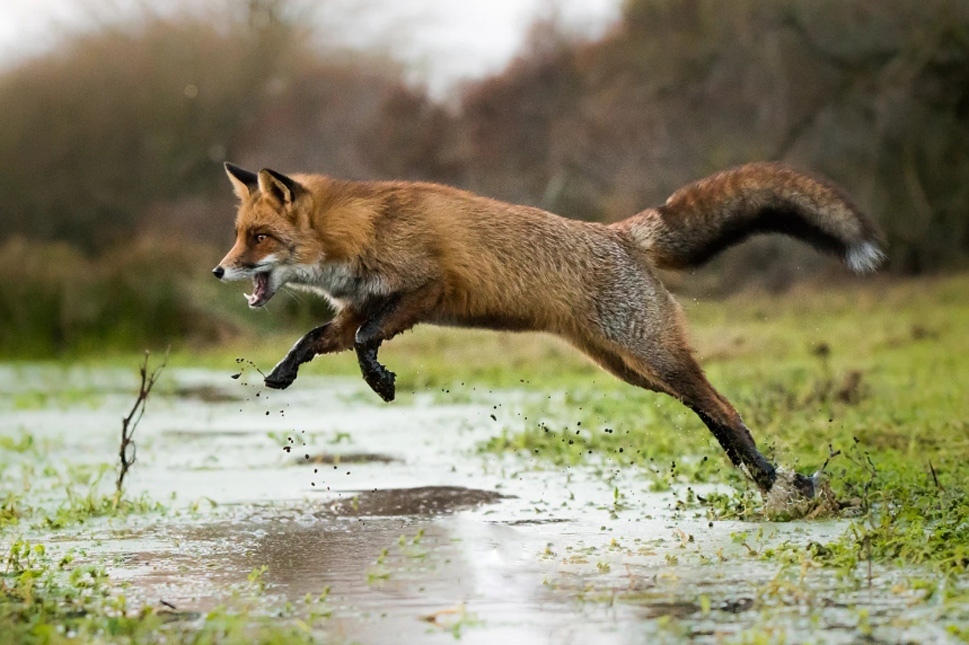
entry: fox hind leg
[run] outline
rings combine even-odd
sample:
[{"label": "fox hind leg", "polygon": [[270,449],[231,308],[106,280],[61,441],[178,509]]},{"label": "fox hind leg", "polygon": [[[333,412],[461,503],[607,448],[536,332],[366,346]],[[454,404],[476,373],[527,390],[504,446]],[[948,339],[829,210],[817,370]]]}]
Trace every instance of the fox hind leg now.
[{"label": "fox hind leg", "polygon": [[[714,389],[693,357],[684,339],[651,342],[641,338],[628,344],[619,344],[602,339],[595,343],[583,343],[579,346],[606,370],[633,385],[673,396],[697,414],[718,441],[733,464],[744,469],[762,491],[769,492],[777,477],[776,469],[758,450],[750,432],[733,406]],[[802,481],[795,479],[801,492],[810,498],[813,491],[811,481],[804,477]]]},{"label": "fox hind leg", "polygon": [[759,451],[750,432],[733,406],[713,388],[689,351],[683,351],[671,357],[673,362],[661,366],[659,375],[663,391],[676,398],[698,415],[720,444],[734,464],[744,468],[760,489],[766,492],[772,488],[776,478],[776,469]]}]

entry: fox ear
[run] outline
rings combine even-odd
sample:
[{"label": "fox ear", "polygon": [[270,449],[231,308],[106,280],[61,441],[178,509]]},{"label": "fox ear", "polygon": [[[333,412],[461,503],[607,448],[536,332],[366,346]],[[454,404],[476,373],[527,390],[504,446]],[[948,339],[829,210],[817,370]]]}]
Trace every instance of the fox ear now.
[{"label": "fox ear", "polygon": [[248,199],[254,191],[259,188],[258,177],[256,174],[246,170],[229,162],[224,163],[225,170],[233,186],[235,192],[238,197],[243,200]]},{"label": "fox ear", "polygon": [[258,174],[258,181],[259,189],[264,193],[273,195],[283,206],[291,205],[296,199],[303,189],[301,185],[291,178],[283,174],[270,169],[263,168]]}]

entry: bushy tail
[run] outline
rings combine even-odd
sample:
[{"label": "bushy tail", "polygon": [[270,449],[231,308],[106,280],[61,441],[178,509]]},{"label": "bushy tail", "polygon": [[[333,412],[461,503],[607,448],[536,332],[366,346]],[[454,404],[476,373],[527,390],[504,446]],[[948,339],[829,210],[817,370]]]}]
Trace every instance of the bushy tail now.
[{"label": "bushy tail", "polygon": [[725,249],[753,235],[763,233],[781,233],[803,240],[818,249],[839,256],[856,272],[875,270],[885,258],[877,227],[863,214],[832,184],[804,175],[782,165],[771,163],[752,163],[715,174],[678,190],[660,208],[648,209],[613,226],[626,230],[649,252],[658,267],[672,269],[683,269],[701,265]]}]

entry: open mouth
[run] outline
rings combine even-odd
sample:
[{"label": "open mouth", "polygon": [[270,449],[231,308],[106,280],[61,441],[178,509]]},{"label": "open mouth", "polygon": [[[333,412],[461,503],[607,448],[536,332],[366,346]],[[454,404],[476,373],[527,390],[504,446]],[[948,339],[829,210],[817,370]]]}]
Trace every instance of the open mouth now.
[{"label": "open mouth", "polygon": [[244,294],[248,302],[249,307],[254,308],[261,307],[267,303],[273,296],[275,292],[270,286],[269,272],[256,273],[253,277],[253,294]]}]

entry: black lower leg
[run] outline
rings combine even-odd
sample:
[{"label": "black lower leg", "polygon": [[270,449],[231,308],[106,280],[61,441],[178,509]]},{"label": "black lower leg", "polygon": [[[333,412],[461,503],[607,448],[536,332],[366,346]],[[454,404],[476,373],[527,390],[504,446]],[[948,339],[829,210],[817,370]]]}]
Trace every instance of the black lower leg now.
[{"label": "black lower leg", "polygon": [[297,376],[299,365],[311,361],[318,353],[317,349],[331,329],[332,323],[327,323],[306,333],[290,350],[265,379],[266,386],[276,389],[284,389],[294,382]]},{"label": "black lower leg", "polygon": [[702,411],[692,408],[711,431],[735,466],[745,467],[748,472],[758,487],[765,492],[769,491],[773,486],[777,476],[775,467],[758,451],[752,437],[746,427],[734,428],[717,422]]},{"label": "black lower leg", "polygon": [[816,486],[818,473],[813,477],[809,477],[798,473],[794,473],[792,482],[795,489],[802,497],[810,499],[814,497],[817,491]]},{"label": "black lower leg", "polygon": [[355,343],[355,348],[362,375],[365,381],[384,401],[389,402],[395,398],[395,374],[389,370],[377,360],[378,349],[381,344],[379,339]]},{"label": "black lower leg", "polygon": [[384,401],[389,402],[395,398],[395,374],[389,370],[377,360],[378,350],[385,337],[383,329],[387,322],[387,318],[393,314],[400,301],[400,296],[391,296],[380,305],[364,324],[359,327],[355,334],[354,345],[362,375],[365,381]]}]

